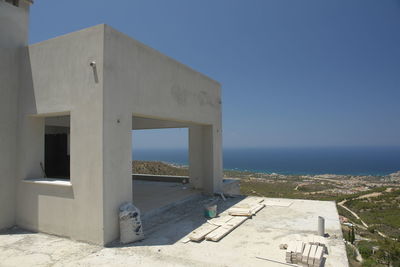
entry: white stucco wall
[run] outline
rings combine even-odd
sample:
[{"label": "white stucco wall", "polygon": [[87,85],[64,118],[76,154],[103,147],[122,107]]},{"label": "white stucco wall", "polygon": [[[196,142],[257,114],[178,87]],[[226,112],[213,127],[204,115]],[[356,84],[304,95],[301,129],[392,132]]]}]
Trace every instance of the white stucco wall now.
[{"label": "white stucco wall", "polygon": [[[103,88],[102,81],[103,37],[104,29],[101,25],[29,46],[27,51],[30,62],[24,68],[24,82],[20,96],[19,141],[19,147],[17,194],[17,224],[25,228],[35,230],[67,236],[74,239],[87,241],[100,244],[104,244],[103,233],[103,148],[102,144],[103,126]],[[69,114],[71,126],[70,148],[71,152],[71,186],[62,186],[55,184],[40,184],[28,183],[23,179],[43,177],[39,162],[44,162],[44,116],[61,115]],[[88,63],[94,60],[98,63],[97,71],[99,82],[95,82],[92,69]]]},{"label": "white stucco wall", "polygon": [[[192,143],[206,146],[210,150],[204,149],[202,154],[199,150],[192,149],[190,153],[199,155],[198,160],[191,163],[197,172],[192,171],[192,177],[196,174],[199,180],[204,180],[204,184],[198,183],[197,185],[211,192],[219,189],[222,178],[221,129],[221,100],[219,83],[203,75],[147,46],[105,25],[104,62],[104,155],[104,197],[105,201],[104,212],[104,224],[107,229],[112,229],[105,236],[105,240],[111,240],[118,235],[117,207],[124,200],[129,198],[133,193],[129,190],[131,183],[131,137],[130,130],[151,124],[156,127],[197,125],[201,129],[205,128],[209,130],[210,139],[201,139],[192,138]],[[138,119],[132,121],[132,115],[152,119],[146,122]],[[137,126],[131,124],[136,122],[142,125]]]},{"label": "white stucco wall", "polygon": [[[221,131],[221,110],[220,85],[211,79],[105,25],[93,27],[35,44],[23,50],[26,62],[20,70],[22,83],[18,103],[18,143],[16,183],[16,224],[27,229],[52,233],[99,244],[105,244],[119,237],[118,208],[123,202],[132,201],[131,152],[131,130],[135,128],[135,122],[139,122],[137,127],[162,126],[185,126],[190,128],[189,142],[192,185],[210,193],[220,190],[222,178]],[[44,123],[47,116],[70,115],[70,182],[54,183],[34,182],[29,178],[43,178],[43,173],[39,164],[44,162]],[[89,64],[93,61],[97,62],[95,72]],[[151,118],[141,122],[140,118]]]},{"label": "white stucco wall", "polygon": [[19,78],[19,69],[20,65],[24,59],[21,52],[27,44],[29,4],[28,6],[23,0],[20,7],[16,7],[10,4],[0,0],[0,229],[9,227],[15,224],[15,185],[16,177],[17,125]]},{"label": "white stucco wall", "polygon": [[120,100],[129,105],[129,109],[134,115],[200,124],[214,124],[220,121],[221,103],[220,84],[204,75],[149,47],[106,25],[105,26],[105,85],[113,86],[111,93],[119,91],[122,95]]}]

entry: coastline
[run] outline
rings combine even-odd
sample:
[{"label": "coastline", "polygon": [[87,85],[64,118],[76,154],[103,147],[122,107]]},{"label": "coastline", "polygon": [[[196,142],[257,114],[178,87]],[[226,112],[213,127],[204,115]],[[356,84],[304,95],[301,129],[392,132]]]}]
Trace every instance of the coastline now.
[{"label": "coastline", "polygon": [[[306,173],[278,172],[271,171],[253,170],[236,168],[230,169],[225,167],[223,170],[224,173],[236,172],[246,174],[254,174],[272,176],[290,176],[313,177],[324,177],[329,176],[330,178],[339,177],[380,177],[382,178],[392,176],[400,176],[400,170],[393,172],[387,172],[379,174],[360,173],[356,174],[352,173],[346,174],[328,173],[324,172],[318,173],[310,173],[304,172]],[[161,162],[176,168],[188,169],[189,165],[174,163],[173,162],[161,161]]]},{"label": "coastline", "polygon": [[[236,171],[269,174],[276,173],[282,175],[321,175],[330,174],[348,176],[387,176],[400,170],[400,147],[338,147],[334,148],[330,147],[322,148],[225,148],[223,152],[223,163],[224,171]],[[181,148],[179,149],[135,149],[132,157],[136,160],[160,161],[179,166],[188,166],[188,149]]]}]

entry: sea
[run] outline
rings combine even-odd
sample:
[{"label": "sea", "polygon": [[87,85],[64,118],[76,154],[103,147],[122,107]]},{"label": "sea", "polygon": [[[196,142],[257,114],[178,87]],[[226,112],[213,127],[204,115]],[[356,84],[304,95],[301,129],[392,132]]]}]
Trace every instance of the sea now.
[{"label": "sea", "polygon": [[[363,175],[384,176],[395,172],[400,171],[400,147],[321,147],[305,148],[225,148],[223,151],[223,167],[227,170],[235,170],[268,173],[308,175],[325,174],[356,175]],[[134,149],[132,155],[134,160],[161,161],[178,165],[188,165],[188,149]]]}]

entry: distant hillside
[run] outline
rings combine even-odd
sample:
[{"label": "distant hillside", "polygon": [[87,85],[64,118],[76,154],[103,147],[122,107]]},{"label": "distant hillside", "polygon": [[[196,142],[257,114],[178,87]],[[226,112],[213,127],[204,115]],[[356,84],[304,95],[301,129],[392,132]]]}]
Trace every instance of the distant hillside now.
[{"label": "distant hillside", "polygon": [[173,165],[162,162],[148,161],[133,161],[132,164],[132,171],[133,173],[142,174],[165,175],[187,176],[188,176],[188,168],[186,167],[181,167],[173,166]]}]

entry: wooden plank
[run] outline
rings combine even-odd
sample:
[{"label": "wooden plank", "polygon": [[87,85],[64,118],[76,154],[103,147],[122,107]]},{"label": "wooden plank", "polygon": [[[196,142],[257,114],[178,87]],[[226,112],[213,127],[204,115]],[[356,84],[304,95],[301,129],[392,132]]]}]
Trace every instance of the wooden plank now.
[{"label": "wooden plank", "polygon": [[234,216],[251,216],[252,214],[252,212],[250,208],[239,208],[233,207],[228,210],[228,214]]},{"label": "wooden plank", "polygon": [[265,205],[263,204],[255,204],[257,205],[253,206],[251,211],[253,216],[255,213],[256,215],[256,213],[265,207]]},{"label": "wooden plank", "polygon": [[308,259],[311,247],[311,245],[307,243],[305,246],[302,257],[301,263],[302,263],[307,265],[308,263]]},{"label": "wooden plank", "polygon": [[181,239],[182,244],[183,243],[189,243],[187,242],[191,241],[189,237],[187,236]]},{"label": "wooden plank", "polygon": [[234,216],[251,216],[255,214],[259,211],[265,207],[265,205],[263,204],[255,204],[252,206],[250,206],[247,208],[238,207],[234,206],[228,210],[228,214]]},{"label": "wooden plank", "polygon": [[315,267],[319,267],[321,264],[324,252],[324,247],[322,246],[318,246],[317,250],[314,257],[314,262],[313,266]]},{"label": "wooden plank", "polygon": [[217,229],[206,235],[205,238],[207,240],[214,241],[218,241],[232,231],[241,224],[248,219],[247,217],[243,216],[237,216],[232,219],[225,224],[221,226]]},{"label": "wooden plank", "polygon": [[301,241],[297,241],[298,243],[296,251],[296,263],[297,263],[301,262],[302,256],[304,250],[305,244]]},{"label": "wooden plank", "polygon": [[223,225],[233,218],[234,217],[229,215],[226,215],[218,217],[208,220],[207,222],[210,224],[219,226]]},{"label": "wooden plank", "polygon": [[307,263],[308,263],[309,266],[312,266],[314,264],[315,254],[317,250],[317,245],[311,245],[311,247]]},{"label": "wooden plank", "polygon": [[189,239],[193,241],[199,241],[203,240],[205,236],[219,227],[218,225],[215,225],[207,223],[201,226],[193,231],[189,234]]}]

